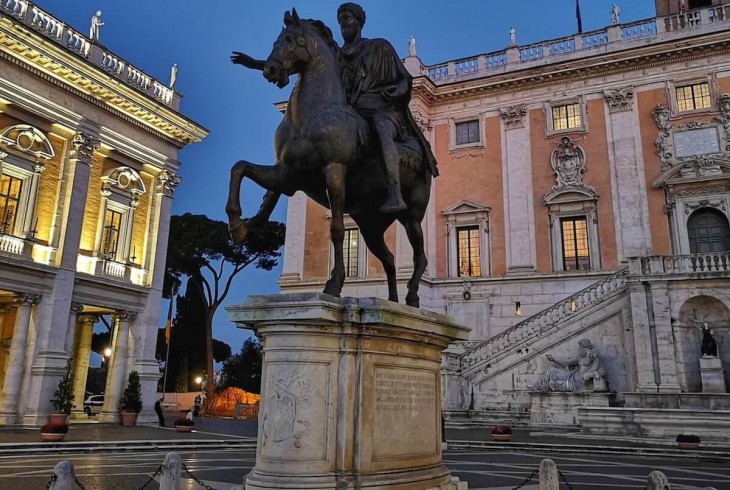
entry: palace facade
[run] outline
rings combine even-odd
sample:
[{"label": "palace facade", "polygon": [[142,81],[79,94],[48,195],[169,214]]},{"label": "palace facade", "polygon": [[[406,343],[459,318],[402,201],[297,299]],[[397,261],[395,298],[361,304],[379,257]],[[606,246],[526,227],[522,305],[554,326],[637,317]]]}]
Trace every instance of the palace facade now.
[{"label": "palace facade", "polygon": [[[487,424],[505,420],[517,424],[580,425],[587,431],[622,433],[632,427],[659,437],[681,428],[718,438],[717,427],[730,427],[730,378],[721,375],[730,371],[730,39],[730,1],[688,1],[656,0],[656,17],[528,45],[511,45],[503,50],[427,66],[412,50],[404,63],[415,78],[411,110],[434,149],[441,175],[434,180],[429,210],[423,223],[429,264],[420,289],[422,308],[448,314],[472,328],[470,342],[452,345],[444,357],[442,390],[446,415],[452,424]],[[279,283],[283,292],[320,290],[332,266],[328,211],[299,193],[289,200],[285,263]],[[548,395],[533,388],[550,367],[545,355],[575,357],[581,339],[589,339],[601,362],[608,393]],[[348,279],[342,295],[388,297],[383,270],[351,222],[346,234],[345,256]],[[404,229],[394,225],[385,238],[396,259],[401,299],[414,264]],[[719,348],[711,370],[701,351],[702,327],[710,329]]]},{"label": "palace facade", "polygon": [[89,368],[93,325],[106,317],[112,341],[108,347],[104,406],[98,420],[118,421],[119,401],[130,371],[140,372],[144,406],[139,421],[157,420],[153,410],[159,373],[155,352],[167,237],[173,193],[179,182],[177,153],[184,145],[201,141],[208,131],[179,112],[179,94],[27,0],[0,1],[0,328],[2,344],[0,351],[0,425],[41,425],[53,409],[50,401],[70,359],[74,378],[75,415],[82,417]]}]

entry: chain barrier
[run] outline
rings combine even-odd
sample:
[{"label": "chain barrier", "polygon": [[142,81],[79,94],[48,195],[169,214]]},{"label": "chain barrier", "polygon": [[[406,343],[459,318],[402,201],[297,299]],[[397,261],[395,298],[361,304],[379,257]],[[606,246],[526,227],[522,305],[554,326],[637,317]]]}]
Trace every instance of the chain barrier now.
[{"label": "chain barrier", "polygon": [[573,488],[570,484],[566,479],[562,472],[558,469],[558,474],[563,483],[567,486],[568,490],[573,490]]},{"label": "chain barrier", "polygon": [[186,472],[189,477],[193,479],[196,483],[207,490],[216,490],[203,482],[194,475],[192,473],[187,467],[183,461],[182,465],[182,469]]},{"label": "chain barrier", "polygon": [[159,465],[158,467],[148,480],[142,486],[139,490],[143,490],[148,487],[149,484],[156,480],[154,478],[162,472],[163,465]]},{"label": "chain barrier", "polygon": [[86,490],[84,486],[81,483],[75,475],[74,477],[74,481],[78,487],[82,490]]},{"label": "chain barrier", "polygon": [[518,490],[523,487],[528,483],[538,474],[539,470],[540,469],[535,469],[528,478],[518,485],[511,490]]},{"label": "chain barrier", "polygon": [[45,487],[45,490],[49,490],[52,484],[57,480],[57,475],[54,473],[56,472],[52,472],[50,479],[47,483]]}]

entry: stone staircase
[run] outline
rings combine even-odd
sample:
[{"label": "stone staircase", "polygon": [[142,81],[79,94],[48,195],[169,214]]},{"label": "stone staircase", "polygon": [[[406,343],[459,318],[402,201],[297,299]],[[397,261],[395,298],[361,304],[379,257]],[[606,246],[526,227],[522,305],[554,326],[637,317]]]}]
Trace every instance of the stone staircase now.
[{"label": "stone staircase", "polygon": [[462,343],[465,350],[461,352],[445,352],[447,369],[452,372],[459,372],[462,376],[469,377],[518,350],[528,350],[533,343],[569,325],[579,316],[604,304],[627,290],[628,268],[623,268],[613,274],[566,298],[543,311],[521,322],[486,341]]}]

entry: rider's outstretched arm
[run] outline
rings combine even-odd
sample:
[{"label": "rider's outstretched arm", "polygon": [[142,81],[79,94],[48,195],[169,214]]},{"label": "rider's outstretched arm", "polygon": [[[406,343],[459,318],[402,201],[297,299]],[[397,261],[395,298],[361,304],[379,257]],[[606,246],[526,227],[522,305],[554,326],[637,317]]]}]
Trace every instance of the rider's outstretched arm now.
[{"label": "rider's outstretched arm", "polygon": [[243,53],[234,51],[231,57],[231,62],[235,64],[239,64],[245,67],[256,70],[263,71],[265,65],[265,61],[261,60],[257,60]]}]

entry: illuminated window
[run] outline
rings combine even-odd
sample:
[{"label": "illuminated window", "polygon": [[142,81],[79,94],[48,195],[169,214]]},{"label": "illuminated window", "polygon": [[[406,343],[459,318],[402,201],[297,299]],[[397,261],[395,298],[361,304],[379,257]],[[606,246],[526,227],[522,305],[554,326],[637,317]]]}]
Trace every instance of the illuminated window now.
[{"label": "illuminated window", "polygon": [[18,216],[21,193],[23,185],[23,180],[9,175],[2,175],[0,179],[0,232],[3,234],[12,234],[15,228],[17,215]]},{"label": "illuminated window", "polygon": [[457,253],[458,277],[472,277],[481,276],[479,226],[457,227]]},{"label": "illuminated window", "polygon": [[562,234],[563,264],[563,270],[568,271],[581,271],[590,270],[590,263],[589,246],[586,217],[574,217],[560,219]]},{"label": "illuminated window", "polygon": [[552,107],[552,112],[553,130],[557,131],[578,128],[582,127],[582,122],[580,104],[578,103],[573,103],[571,104],[556,106]]},{"label": "illuminated window", "polygon": [[107,209],[105,214],[102,243],[102,255],[114,259],[116,258],[118,248],[120,239],[120,235],[122,223],[122,213],[111,209]]},{"label": "illuminated window", "polygon": [[676,88],[677,108],[679,112],[684,112],[702,109],[706,109],[711,107],[711,100],[709,83],[699,83]]},{"label": "illuminated window", "polygon": [[359,271],[358,263],[359,253],[359,230],[355,228],[351,229],[346,229],[343,244],[343,248],[345,271],[345,277],[358,277]]},{"label": "illuminated window", "polygon": [[457,146],[471,144],[480,142],[480,127],[479,120],[475,120],[469,121],[455,123],[456,140],[455,142]]}]

